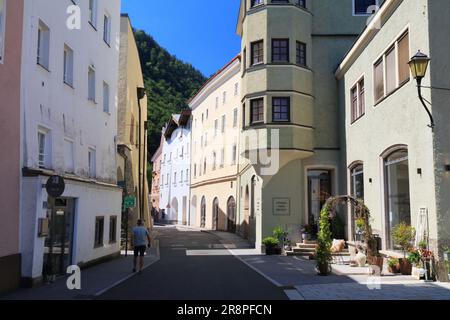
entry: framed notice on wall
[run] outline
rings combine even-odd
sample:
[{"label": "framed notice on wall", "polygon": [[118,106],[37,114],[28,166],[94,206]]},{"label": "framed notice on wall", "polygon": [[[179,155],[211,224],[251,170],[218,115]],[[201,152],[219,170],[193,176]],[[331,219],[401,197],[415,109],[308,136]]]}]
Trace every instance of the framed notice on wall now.
[{"label": "framed notice on wall", "polygon": [[290,214],[290,198],[274,198],[273,201],[273,211],[274,215],[279,216],[289,216]]}]

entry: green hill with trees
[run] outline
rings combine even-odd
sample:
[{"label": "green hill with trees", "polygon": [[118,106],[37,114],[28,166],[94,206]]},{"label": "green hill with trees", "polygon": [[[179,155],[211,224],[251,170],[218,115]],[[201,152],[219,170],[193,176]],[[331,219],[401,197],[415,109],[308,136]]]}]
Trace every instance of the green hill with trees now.
[{"label": "green hill with trees", "polygon": [[[164,125],[170,118],[171,114],[177,113],[181,110],[188,108],[187,102],[203,84],[207,80],[204,75],[190,64],[181,61],[162,47],[149,35],[145,31],[139,30],[135,30],[135,37],[140,57],[146,90],[148,98],[148,137],[149,159],[159,147],[161,135],[161,130]],[[151,173],[148,178],[151,180]]]}]

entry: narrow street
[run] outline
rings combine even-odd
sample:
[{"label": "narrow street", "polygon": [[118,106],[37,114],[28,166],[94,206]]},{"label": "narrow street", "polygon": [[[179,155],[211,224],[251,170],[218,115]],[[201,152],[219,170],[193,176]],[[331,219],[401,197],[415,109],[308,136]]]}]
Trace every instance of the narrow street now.
[{"label": "narrow street", "polygon": [[220,242],[216,236],[204,232],[178,229],[174,227],[156,227],[160,244],[160,260],[142,273],[132,278],[102,295],[99,299],[112,299],[135,300],[149,299],[154,300],[245,300],[283,300],[288,299],[282,289],[277,287],[229,253]]}]

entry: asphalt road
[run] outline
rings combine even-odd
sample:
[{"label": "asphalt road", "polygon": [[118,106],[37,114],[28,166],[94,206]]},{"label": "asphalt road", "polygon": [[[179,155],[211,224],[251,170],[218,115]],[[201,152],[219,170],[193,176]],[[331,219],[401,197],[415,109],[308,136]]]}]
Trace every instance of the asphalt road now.
[{"label": "asphalt road", "polygon": [[282,289],[275,286],[269,281],[223,249],[217,237],[208,233],[192,231],[179,231],[173,227],[158,227],[160,247],[160,260],[147,269],[143,273],[132,278],[102,295],[99,299],[142,300],[288,300]]}]

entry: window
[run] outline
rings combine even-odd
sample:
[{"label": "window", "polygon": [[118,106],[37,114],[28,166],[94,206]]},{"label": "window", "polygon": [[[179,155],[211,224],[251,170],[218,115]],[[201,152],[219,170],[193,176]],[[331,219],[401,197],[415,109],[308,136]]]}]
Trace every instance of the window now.
[{"label": "window", "polygon": [[238,96],[239,94],[239,83],[235,83],[234,94],[234,96]]},{"label": "window", "polygon": [[89,148],[88,153],[88,169],[89,177],[91,178],[95,178],[96,176],[96,153],[95,149],[91,148]]},{"label": "window", "polygon": [[49,68],[49,62],[50,40],[50,31],[48,27],[40,20],[39,19],[38,34],[37,57],[37,63],[43,67],[48,70]]},{"label": "window", "polygon": [[64,144],[65,145],[64,152],[65,168],[65,172],[70,173],[74,173],[74,146],[73,142],[67,139],[65,139]]},{"label": "window", "polygon": [[258,41],[251,44],[251,65],[255,65],[258,64],[263,63],[264,59],[264,52],[263,45],[263,41],[261,40],[262,41]]},{"label": "window", "polygon": [[208,120],[209,116],[209,109],[207,109],[206,112],[206,120]]},{"label": "window", "polygon": [[90,65],[88,69],[88,100],[95,102],[96,100],[96,83],[95,85],[96,79],[95,70],[94,66]]},{"label": "window", "polygon": [[114,216],[110,217],[110,222],[109,239],[109,243],[116,243],[117,241],[117,216]]},{"label": "window", "polygon": [[38,164],[40,168],[51,169],[51,153],[52,155],[51,140],[50,131],[47,129],[39,127],[38,130]]},{"label": "window", "polygon": [[204,146],[206,147],[208,144],[207,133],[205,133],[204,144],[205,142]]},{"label": "window", "polygon": [[197,164],[194,164],[194,178],[198,177],[197,176]]},{"label": "window", "polygon": [[89,0],[89,23],[95,28],[96,28],[97,18],[97,0]]},{"label": "window", "polygon": [[410,191],[408,154],[408,150],[399,150],[392,153],[387,157],[385,159],[385,173],[386,185],[385,196],[387,209],[386,212],[386,227],[388,235],[387,237],[388,249],[395,249],[395,245],[392,238],[392,231],[399,223],[405,223],[411,225]]},{"label": "window", "polygon": [[104,29],[103,36],[104,41],[109,45],[110,45],[111,35],[111,18],[108,16],[110,15],[105,14],[104,17],[104,21],[103,25]]},{"label": "window", "polygon": [[214,122],[214,136],[217,136],[218,132],[218,122],[217,118]]},{"label": "window", "polygon": [[251,7],[255,7],[256,6],[261,5],[265,2],[262,0],[251,0]]},{"label": "window", "polygon": [[273,107],[272,120],[274,122],[289,122],[290,120],[290,98],[286,97],[277,98],[279,97],[273,99],[273,104],[272,109]]},{"label": "window", "polygon": [[371,10],[371,6],[375,6],[379,3],[378,2],[377,0],[354,0],[354,15],[368,15],[374,13],[369,10],[370,8]]},{"label": "window", "polygon": [[399,76],[399,83],[400,85],[406,82],[410,79],[410,69],[408,63],[410,58],[409,49],[409,35],[407,32],[406,34],[402,36],[398,42],[398,54],[399,72],[398,70]]},{"label": "window", "polygon": [[177,172],[174,173],[174,177],[173,184],[176,185],[177,183]]},{"label": "window", "polygon": [[357,120],[365,114],[365,88],[364,79],[363,77],[351,90],[351,122],[353,122]]},{"label": "window", "polygon": [[242,106],[242,125],[244,129],[246,125],[245,121],[247,120],[245,120],[246,114],[246,107],[245,102]]},{"label": "window", "polygon": [[203,169],[204,174],[206,174],[207,165],[206,158],[204,160],[204,169],[203,167],[204,171]]},{"label": "window", "polygon": [[64,44],[63,63],[64,63],[63,68],[63,81],[70,86],[73,86],[73,77],[74,57],[73,51],[69,46],[65,45]]},{"label": "window", "polygon": [[[135,119],[133,114],[131,114],[130,132],[130,142],[133,146],[135,143],[134,133],[135,131]],[[164,164],[166,161],[166,155],[164,155]]]},{"label": "window", "polygon": [[296,63],[299,65],[304,66],[308,65],[306,63],[306,44],[301,42],[298,42],[297,40],[296,47]]},{"label": "window", "polygon": [[272,42],[272,61],[275,62],[289,62],[289,40],[287,39],[273,39]]},{"label": "window", "polygon": [[390,47],[374,65],[374,76],[375,88],[374,97],[376,102],[393,92],[399,87],[410,80],[410,71],[408,63],[409,61],[409,33],[407,31]]},{"label": "window", "polygon": [[247,51],[245,47],[243,50],[243,67],[244,73],[247,68]]},{"label": "window", "polygon": [[351,170],[351,195],[357,199],[364,200],[364,174],[363,165],[361,164],[356,166]]},{"label": "window", "polygon": [[184,181],[189,182],[189,169],[187,169],[186,172],[186,180]]},{"label": "window", "polygon": [[6,24],[5,21],[6,14],[5,5],[5,0],[0,0],[0,63],[2,63],[4,59],[4,51],[5,33]]},{"label": "window", "polygon": [[224,133],[225,133],[226,125],[226,115],[223,115],[222,118],[222,123],[221,132]]},{"label": "window", "polygon": [[215,102],[215,108],[217,109],[219,106],[219,97],[216,97]]},{"label": "window", "polygon": [[216,170],[217,160],[217,155],[215,151],[213,153],[213,161],[212,170]]},{"label": "window", "polygon": [[170,181],[169,174],[167,174],[166,177],[167,177],[166,182],[166,186],[170,185],[169,184],[169,179]]},{"label": "window", "polygon": [[238,108],[234,109],[233,114],[233,128],[236,128],[238,124],[238,109],[236,109]]},{"label": "window", "polygon": [[254,123],[263,122],[264,120],[264,101],[261,97],[261,99],[256,99],[251,101],[251,121],[252,125]]},{"label": "window", "polygon": [[226,104],[227,93],[225,90],[223,93],[223,104]]},{"label": "window", "polygon": [[235,165],[237,160],[237,146],[235,143],[232,148],[232,165]]},{"label": "window", "polygon": [[306,0],[298,0],[296,1],[296,5],[297,5],[303,8],[306,8]]},{"label": "window", "polygon": [[375,87],[374,85],[375,93],[375,101],[377,101],[384,97],[384,77],[383,66],[384,68],[383,60],[381,59],[375,64],[374,69],[374,81]]},{"label": "window", "polygon": [[96,248],[101,247],[103,246],[104,230],[104,217],[96,217],[95,226],[95,238],[94,247]]},{"label": "window", "polygon": [[184,170],[181,170],[180,181],[180,185],[183,181],[184,173]]},{"label": "window", "polygon": [[396,81],[395,54],[395,47],[392,47],[386,54],[385,58],[385,62],[386,68],[385,66],[386,74],[386,82],[385,86],[386,94],[388,94],[392,92],[396,87]]},{"label": "window", "polygon": [[109,85],[105,82],[103,82],[103,110],[105,113],[109,113],[110,111],[110,92]]},{"label": "window", "polygon": [[220,158],[220,167],[222,168],[224,167],[225,157],[225,149],[223,148],[221,149]]}]

